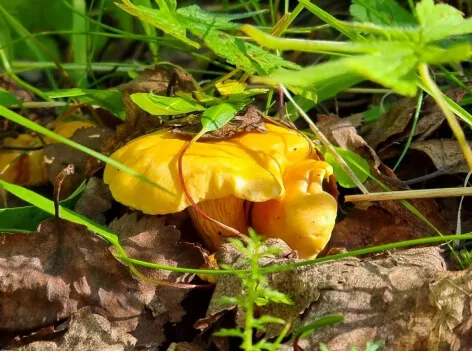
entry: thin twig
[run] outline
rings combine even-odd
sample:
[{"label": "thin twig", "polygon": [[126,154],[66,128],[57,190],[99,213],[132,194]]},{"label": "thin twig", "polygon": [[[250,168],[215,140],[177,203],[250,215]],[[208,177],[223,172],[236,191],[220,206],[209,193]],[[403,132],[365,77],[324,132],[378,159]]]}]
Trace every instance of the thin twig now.
[{"label": "thin twig", "polygon": [[458,187],[456,188],[449,188],[431,189],[419,190],[397,191],[388,192],[370,193],[367,195],[349,195],[345,197],[345,201],[350,202],[378,201],[391,200],[415,199],[434,198],[459,197],[462,196],[472,196],[472,187]]},{"label": "thin twig", "polygon": [[304,111],[294,100],[284,85],[280,85],[285,95],[288,99],[294,106],[307,123],[312,131],[317,137],[327,148],[333,155],[341,167],[352,180],[361,191],[361,192],[365,194],[369,194],[369,192],[359,179],[343,159],[337,152],[329,141]]}]

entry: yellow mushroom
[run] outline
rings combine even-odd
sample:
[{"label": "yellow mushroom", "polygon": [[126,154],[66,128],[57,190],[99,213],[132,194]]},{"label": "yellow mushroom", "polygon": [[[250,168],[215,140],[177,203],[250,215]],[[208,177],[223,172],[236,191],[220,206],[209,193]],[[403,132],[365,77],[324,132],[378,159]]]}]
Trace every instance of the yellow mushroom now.
[{"label": "yellow mushroom", "polygon": [[[190,195],[203,213],[245,234],[248,226],[253,226],[257,232],[273,237],[280,237],[306,257],[314,257],[328,242],[334,223],[337,207],[334,198],[322,190],[322,181],[332,174],[332,168],[327,163],[317,160],[311,143],[298,132],[272,124],[267,124],[267,133],[251,132],[243,133],[226,140],[200,140],[191,145],[182,158],[183,179]],[[178,174],[178,154],[189,140],[167,131],[161,131],[135,139],[114,153],[111,157],[145,176],[166,189],[160,189],[110,165],[105,167],[104,180],[117,201],[147,214],[162,215],[178,212],[192,206],[183,191]],[[193,208],[189,208],[189,213],[207,248],[213,251],[217,249],[228,232],[214,223],[203,218]],[[254,202],[250,216],[246,214],[244,205],[248,202]],[[273,222],[273,217],[281,217],[279,222]],[[263,225],[266,220],[273,226]],[[303,241],[293,242],[300,237]],[[308,244],[307,249],[300,249]]]}]

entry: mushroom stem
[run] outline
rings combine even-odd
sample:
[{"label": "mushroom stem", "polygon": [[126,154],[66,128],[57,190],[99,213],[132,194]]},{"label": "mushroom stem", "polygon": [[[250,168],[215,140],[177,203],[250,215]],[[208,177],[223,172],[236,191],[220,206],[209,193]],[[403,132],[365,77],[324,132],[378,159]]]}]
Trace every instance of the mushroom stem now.
[{"label": "mushroom stem", "polygon": [[217,225],[221,228],[237,236],[242,236],[241,232],[219,221],[214,219],[208,215],[202,210],[198,206],[193,199],[188,190],[184,180],[183,173],[183,157],[185,153],[195,141],[197,141],[206,131],[202,131],[193,138],[193,139],[185,144],[180,152],[178,156],[178,170],[179,180],[183,191],[186,197],[189,201],[191,203],[191,207],[201,216],[207,220],[211,221]]}]

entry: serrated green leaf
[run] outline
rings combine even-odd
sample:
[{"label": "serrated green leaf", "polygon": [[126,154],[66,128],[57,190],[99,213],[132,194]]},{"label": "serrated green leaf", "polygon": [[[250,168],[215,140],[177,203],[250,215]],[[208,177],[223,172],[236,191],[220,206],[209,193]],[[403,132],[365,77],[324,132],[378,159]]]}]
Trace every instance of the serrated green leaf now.
[{"label": "serrated green leaf", "polygon": [[206,46],[210,49],[217,55],[223,58],[229,63],[234,65],[250,74],[257,73],[260,75],[267,75],[280,68],[289,68],[296,69],[301,67],[296,64],[286,60],[279,56],[268,52],[260,47],[221,31],[208,28],[204,29],[198,28],[188,28],[192,33],[203,40]]},{"label": "serrated green leaf", "polygon": [[142,21],[150,24],[170,35],[191,46],[197,48],[201,47],[199,44],[187,38],[185,26],[171,13],[169,9],[154,9],[142,6],[135,6],[128,0],[122,0],[122,3],[116,3],[117,6],[128,13],[138,18]]},{"label": "serrated green leaf", "polygon": [[240,25],[231,21],[248,18],[265,11],[258,11],[239,14],[227,14],[207,12],[203,10],[197,5],[191,5],[193,6],[182,7],[176,11],[176,15],[180,17],[181,22],[185,23],[188,28],[197,27],[204,28],[223,29],[230,30],[239,28]]},{"label": "serrated green leaf", "polygon": [[[365,171],[369,171],[370,167],[368,161],[363,158],[359,155],[351,151],[342,148],[334,147],[336,151],[343,159],[348,165],[361,182],[365,182],[369,176],[355,165],[351,163],[349,159],[351,159],[361,166],[362,166]],[[345,188],[354,188],[357,186],[346,173],[343,169],[339,164],[337,160],[334,156],[330,151],[324,151],[324,155],[325,159],[333,168],[334,175],[336,182],[340,185]]]},{"label": "serrated green leaf", "polygon": [[88,89],[74,88],[72,89],[67,89],[45,92],[45,95],[50,98],[65,98],[72,97],[77,98],[77,100],[83,103],[91,105],[97,105],[108,110],[124,121],[126,115],[122,99],[122,93],[118,90],[110,90]]},{"label": "serrated green leaf", "polygon": [[218,336],[222,336],[233,337],[238,337],[243,338],[243,334],[241,330],[239,329],[234,328],[232,329],[221,329],[212,334]]},{"label": "serrated green leaf", "polygon": [[[41,222],[52,217],[50,214],[35,206],[24,206],[26,207],[5,208],[0,210],[0,232],[22,232],[24,233],[36,231]],[[75,205],[81,194],[85,189],[86,185],[84,181],[71,196],[60,202],[61,206],[72,209]]]},{"label": "serrated green leaf", "polygon": [[0,88],[0,105],[2,106],[6,106],[6,107],[14,105],[21,105],[23,101],[19,100],[15,95],[9,92],[2,88]]},{"label": "serrated green leaf", "polygon": [[419,61],[413,50],[409,50],[393,49],[393,52],[388,53],[387,51],[378,55],[369,55],[346,58],[341,60],[352,72],[379,84],[392,89],[400,94],[414,97],[417,93],[416,76],[416,72]]},{"label": "serrated green leaf", "polygon": [[181,97],[171,97],[156,95],[152,93],[135,93],[130,96],[132,101],[142,109],[150,114],[163,116],[170,115],[178,115],[198,111],[203,111],[205,108],[194,101],[189,101]]},{"label": "serrated green leaf", "polygon": [[420,61],[425,63],[437,65],[442,64],[458,62],[466,60],[470,58],[472,54],[472,48],[471,44],[467,43],[458,43],[460,44],[453,45],[448,48],[442,48],[438,46],[425,46],[423,50],[419,53],[419,57]]},{"label": "serrated green leaf", "polygon": [[266,315],[263,315],[255,320],[258,324],[262,324],[271,323],[284,325],[286,322],[286,321],[280,318],[275,317]]},{"label": "serrated green leaf", "polygon": [[264,298],[272,302],[278,303],[291,304],[293,303],[289,297],[288,296],[288,295],[282,293],[274,289],[269,288],[265,287],[265,288],[261,289],[261,293],[263,294]]},{"label": "serrated green leaf", "polygon": [[353,0],[352,4],[349,11],[356,21],[363,22],[367,22],[384,25],[416,25],[417,23],[413,15],[402,7],[394,0]]},{"label": "serrated green leaf", "polygon": [[218,105],[207,108],[202,114],[201,120],[202,128],[205,132],[209,132],[217,130],[222,127],[235,117],[239,110],[232,105],[228,103],[223,103]]},{"label": "serrated green leaf", "polygon": [[461,11],[449,5],[441,3],[435,4],[433,0],[423,0],[416,4],[416,12],[418,20],[422,28],[423,39],[425,43],[436,41],[447,37],[464,34],[472,32],[472,19],[464,19]]}]

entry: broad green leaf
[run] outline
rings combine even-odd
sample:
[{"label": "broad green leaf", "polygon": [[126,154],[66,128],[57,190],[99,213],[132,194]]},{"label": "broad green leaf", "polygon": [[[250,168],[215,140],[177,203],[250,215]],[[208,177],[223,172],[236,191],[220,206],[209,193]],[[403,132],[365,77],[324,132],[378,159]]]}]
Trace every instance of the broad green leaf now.
[{"label": "broad green leaf", "polygon": [[166,33],[195,48],[200,48],[199,44],[187,38],[185,26],[167,9],[162,8],[158,10],[142,6],[135,6],[128,0],[122,0],[122,3],[115,3],[118,7],[141,20],[154,26]]},{"label": "broad green leaf", "polygon": [[[45,220],[51,218],[51,214],[35,206],[24,206],[26,207],[5,208],[0,210],[0,232],[31,232],[36,231],[40,223]],[[86,186],[84,181],[73,194],[63,201],[59,202],[61,206],[72,209],[75,205],[81,194],[84,190]]]},{"label": "broad green leaf", "polygon": [[0,88],[0,105],[3,106],[21,105],[24,102],[20,100],[15,96],[15,95],[9,92],[2,88]]},{"label": "broad green leaf", "polygon": [[66,98],[73,97],[82,102],[91,105],[97,105],[108,110],[124,121],[126,117],[121,92],[118,90],[110,90],[88,89],[74,88],[72,89],[66,89],[46,92],[45,95],[50,98]]},{"label": "broad green leaf", "polygon": [[422,28],[423,39],[425,43],[436,41],[447,37],[464,34],[472,32],[472,19],[464,19],[461,11],[449,5],[441,3],[437,4],[432,0],[422,0],[416,4],[416,12],[418,20]]},{"label": "broad green leaf", "polygon": [[162,96],[151,93],[135,93],[130,96],[132,101],[142,109],[151,114],[156,115],[178,115],[198,111],[203,111],[205,108],[194,101],[190,101],[180,97],[172,97]]},{"label": "broad green leaf", "polygon": [[415,17],[408,11],[403,8],[394,0],[353,0],[352,4],[349,11],[356,21],[363,22],[367,22],[384,25],[416,25],[417,23]]},{"label": "broad green leaf", "polygon": [[239,110],[232,105],[228,103],[223,103],[218,105],[207,108],[202,114],[201,120],[202,128],[205,132],[209,132],[214,131],[222,127],[235,117]]},{"label": "broad green leaf", "polygon": [[242,83],[238,81],[232,80],[228,80],[224,82],[218,82],[214,85],[218,91],[222,96],[240,93],[244,92],[244,91],[247,87],[247,83]]},{"label": "broad green leaf", "polygon": [[415,96],[417,91],[416,78],[416,71],[419,61],[413,51],[409,50],[395,50],[391,53],[372,55],[358,56],[339,60],[345,64],[351,71],[358,75],[392,89],[400,94],[410,96]]},{"label": "broad green leaf", "polygon": [[239,14],[230,14],[214,13],[205,11],[195,4],[191,6],[183,7],[177,10],[176,13],[177,17],[190,29],[194,27],[218,29],[223,29],[230,30],[239,28],[240,25],[231,21],[242,19],[249,18],[264,11],[251,12]]},{"label": "broad green leaf", "polygon": [[[359,75],[350,70],[342,60],[337,60],[313,66],[297,71],[287,71],[289,70],[280,71],[270,76],[274,81],[287,85],[296,85],[308,88],[314,88],[318,96],[318,102],[320,102],[327,97],[332,97],[343,90],[363,81],[365,80]],[[324,93],[322,97],[319,96],[321,92]]]},{"label": "broad green leaf", "polygon": [[[355,165],[351,163],[347,157],[353,160],[362,167],[365,171],[369,171],[370,169],[368,161],[363,158],[359,155],[351,151],[342,148],[334,147],[336,151],[343,159],[348,165],[355,174],[360,180],[361,182],[365,182],[369,176],[359,168]],[[340,185],[345,188],[354,188],[357,186],[346,173],[337,161],[337,160],[330,151],[323,150],[325,160],[333,167],[334,175],[336,182]]]},{"label": "broad green leaf", "polygon": [[470,58],[472,54],[472,48],[471,44],[467,43],[458,43],[460,44],[453,45],[448,48],[442,48],[438,46],[428,45],[430,46],[425,46],[423,50],[419,53],[419,57],[421,61],[426,63],[435,65],[451,63],[458,62],[466,60]]},{"label": "broad green leaf", "polygon": [[189,28],[192,33],[203,40],[206,46],[219,56],[223,58],[228,62],[245,71],[250,74],[257,73],[260,75],[267,75],[280,68],[290,68],[295,69],[300,67],[296,64],[285,60],[281,57],[268,52],[260,47],[221,31],[211,29]]}]

